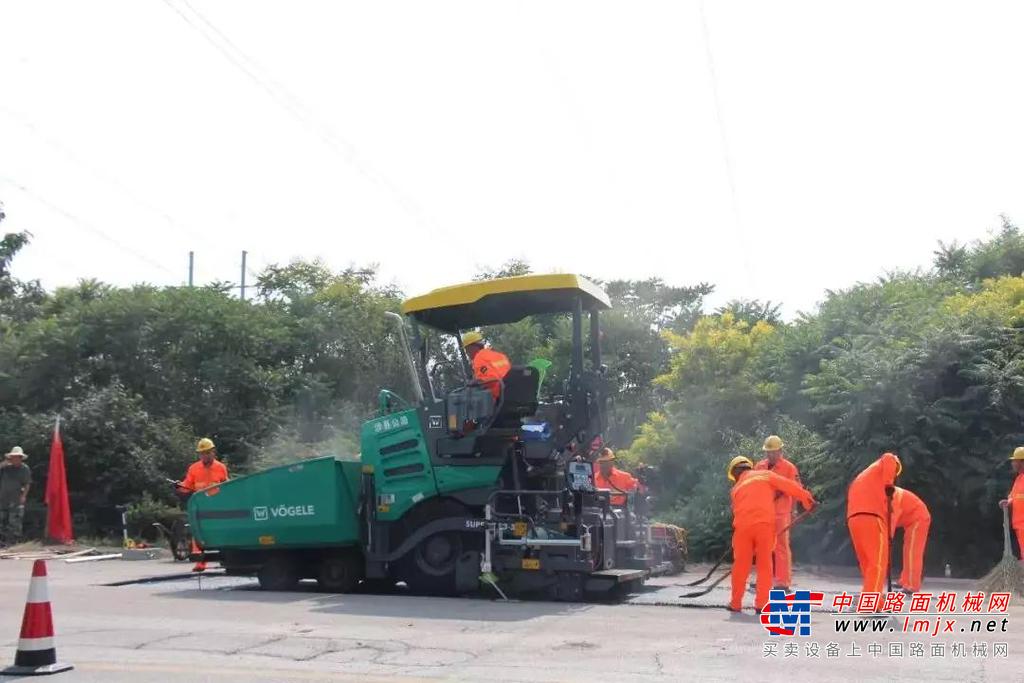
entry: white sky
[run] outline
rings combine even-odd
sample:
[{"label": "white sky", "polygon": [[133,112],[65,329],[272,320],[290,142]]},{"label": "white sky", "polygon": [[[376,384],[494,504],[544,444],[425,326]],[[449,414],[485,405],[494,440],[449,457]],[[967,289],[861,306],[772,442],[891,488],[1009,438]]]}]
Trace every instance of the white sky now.
[{"label": "white sky", "polygon": [[[825,291],[877,276],[889,268],[928,265],[936,240],[974,240],[997,226],[1000,212],[1024,222],[1024,2],[714,2],[701,6],[694,2],[422,2],[278,2],[183,0],[68,1],[4,0],[0,5],[0,197],[7,210],[6,230],[30,230],[36,239],[16,262],[15,273],[53,287],[91,276],[114,283],[182,284],[190,248],[197,253],[197,281],[237,280],[241,249],[249,250],[251,267],[319,256],[338,267],[379,262],[383,276],[411,293],[467,279],[480,267],[524,256],[539,270],[582,271],[606,278],[659,276],[676,285],[708,280],[719,288],[714,302],[739,296],[783,301],[785,314],[812,307]],[[735,179],[735,204],[730,189],[727,157]],[[716,113],[716,85],[725,139]]]}]

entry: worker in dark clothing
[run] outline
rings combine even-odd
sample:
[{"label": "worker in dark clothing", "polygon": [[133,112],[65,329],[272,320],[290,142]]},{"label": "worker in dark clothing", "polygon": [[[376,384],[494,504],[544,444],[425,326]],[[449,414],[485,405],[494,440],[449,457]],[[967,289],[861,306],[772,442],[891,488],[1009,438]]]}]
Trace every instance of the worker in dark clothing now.
[{"label": "worker in dark clothing", "polygon": [[0,468],[0,545],[10,545],[19,541],[22,534],[25,504],[31,483],[31,469],[23,462],[27,456],[20,446],[15,446],[6,454]]}]

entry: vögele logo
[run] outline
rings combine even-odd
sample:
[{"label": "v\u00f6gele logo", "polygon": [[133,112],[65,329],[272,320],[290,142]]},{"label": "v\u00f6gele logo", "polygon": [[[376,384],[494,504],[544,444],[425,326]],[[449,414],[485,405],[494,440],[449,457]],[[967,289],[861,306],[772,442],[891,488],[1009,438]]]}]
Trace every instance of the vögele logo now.
[{"label": "v\u00f6gele logo", "polygon": [[811,605],[821,605],[824,597],[823,593],[804,590],[800,590],[788,594],[782,590],[770,590],[769,601],[762,610],[760,617],[761,624],[773,636],[811,636]]},{"label": "v\u00f6gele logo", "polygon": [[273,507],[259,506],[253,508],[253,517],[255,521],[267,521],[271,518],[296,517],[315,516],[315,505],[279,505]]},{"label": "v\u00f6gele logo", "polygon": [[273,517],[294,517],[311,516],[315,515],[315,509],[313,505],[293,505],[291,506],[281,505],[279,506],[270,508],[270,512]]}]

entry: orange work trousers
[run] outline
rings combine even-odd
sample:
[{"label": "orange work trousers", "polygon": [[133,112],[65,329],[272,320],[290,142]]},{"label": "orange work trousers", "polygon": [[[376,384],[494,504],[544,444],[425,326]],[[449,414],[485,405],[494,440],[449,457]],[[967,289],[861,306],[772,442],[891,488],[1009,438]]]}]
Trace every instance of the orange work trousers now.
[{"label": "orange work trousers", "polygon": [[848,518],[848,527],[863,579],[862,592],[871,592],[880,593],[884,592],[889,558],[889,537],[884,518],[871,514],[859,514]]},{"label": "orange work trousers", "polygon": [[792,558],[790,546],[790,533],[787,527],[792,523],[792,514],[787,515],[777,515],[775,524],[777,532],[773,556],[774,564],[774,585],[788,587],[792,586]]},{"label": "orange work trousers", "polygon": [[921,520],[904,528],[903,549],[903,565],[899,581],[903,588],[916,592],[920,590],[922,582],[923,561],[930,525],[930,520]]},{"label": "orange work trousers", "polygon": [[735,528],[733,532],[732,546],[734,559],[731,577],[731,595],[730,608],[739,611],[742,607],[742,600],[751,568],[756,558],[756,591],[754,607],[759,611],[768,602],[772,579],[772,557],[775,541],[775,529],[773,523],[759,523]]},{"label": "orange work trousers", "polygon": [[1014,531],[1016,535],[1018,542],[1020,557],[1021,560],[1024,561],[1024,528],[1015,528]]}]

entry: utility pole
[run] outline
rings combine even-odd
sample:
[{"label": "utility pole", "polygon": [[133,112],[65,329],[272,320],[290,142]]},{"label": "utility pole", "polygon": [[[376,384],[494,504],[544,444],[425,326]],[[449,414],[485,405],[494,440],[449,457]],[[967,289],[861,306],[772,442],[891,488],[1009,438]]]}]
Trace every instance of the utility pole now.
[{"label": "utility pole", "polygon": [[189,250],[188,282],[188,287],[191,288],[193,287],[194,261],[194,252]]},{"label": "utility pole", "polygon": [[247,251],[242,250],[241,265],[240,292],[241,300],[245,301],[246,277],[246,267]]}]

